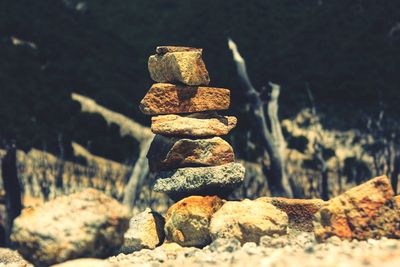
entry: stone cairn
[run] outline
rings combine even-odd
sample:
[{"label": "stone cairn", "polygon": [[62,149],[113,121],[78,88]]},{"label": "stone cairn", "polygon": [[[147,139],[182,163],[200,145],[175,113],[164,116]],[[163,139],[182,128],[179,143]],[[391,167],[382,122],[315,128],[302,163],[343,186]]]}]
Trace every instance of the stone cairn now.
[{"label": "stone cairn", "polygon": [[157,116],[152,117],[151,129],[156,135],[150,147],[147,157],[149,161],[150,170],[157,173],[153,191],[166,193],[170,198],[176,201],[193,195],[225,197],[241,184],[244,178],[245,168],[240,164],[235,162],[234,152],[230,144],[220,137],[229,133],[236,125],[237,121],[236,117],[217,115],[216,110],[228,110],[230,103],[230,93],[228,89],[208,87],[210,79],[202,58],[202,49],[186,47],[161,46],[156,48],[156,54],[149,57],[148,66],[151,77],[155,82],[140,103],[140,109],[144,114]]}]

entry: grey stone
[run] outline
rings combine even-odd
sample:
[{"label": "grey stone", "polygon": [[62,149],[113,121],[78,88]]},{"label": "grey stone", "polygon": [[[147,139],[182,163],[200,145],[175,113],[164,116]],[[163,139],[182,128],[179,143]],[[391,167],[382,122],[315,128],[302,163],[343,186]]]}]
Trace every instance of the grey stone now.
[{"label": "grey stone", "polygon": [[165,193],[173,199],[178,200],[191,195],[217,195],[223,197],[228,195],[234,189],[244,181],[245,169],[240,163],[229,163],[224,165],[209,167],[195,167],[183,168],[170,171],[159,172],[156,177],[157,179],[154,185],[153,190],[157,192],[161,192]]}]

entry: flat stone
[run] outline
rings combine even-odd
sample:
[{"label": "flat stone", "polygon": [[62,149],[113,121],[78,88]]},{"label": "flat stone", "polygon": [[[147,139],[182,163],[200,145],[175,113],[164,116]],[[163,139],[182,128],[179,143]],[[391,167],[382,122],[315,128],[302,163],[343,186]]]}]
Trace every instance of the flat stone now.
[{"label": "flat stone", "polygon": [[124,233],[128,228],[130,215],[127,208],[103,193],[93,189],[87,189],[80,192],[66,196],[61,197],[33,208],[27,208],[23,210],[21,215],[15,219],[11,239],[14,245],[20,254],[36,266],[47,266],[80,257],[105,257],[110,255],[116,251],[123,243]]},{"label": "flat stone", "polygon": [[166,83],[157,83],[152,85],[152,86],[145,96],[141,101],[140,106],[141,111],[145,114],[152,115],[199,112],[203,111],[224,110],[228,109],[230,104],[230,91],[227,89],[221,88],[194,86],[189,86],[177,85]]},{"label": "flat stone", "polygon": [[176,115],[165,115],[152,117],[152,121],[151,128],[152,132],[156,134],[177,136],[200,137],[218,136],[227,135],[236,125],[237,121],[236,117],[230,116],[220,116],[214,113],[212,114],[207,114],[197,113],[187,117]]},{"label": "flat stone", "polygon": [[126,254],[143,249],[153,249],[163,243],[165,236],[164,231],[164,227],[165,221],[163,216],[153,211],[149,208],[146,208],[146,210],[135,216],[130,219],[128,231],[124,235],[124,243],[119,251]]},{"label": "flat stone", "polygon": [[211,239],[209,231],[209,225],[212,215],[222,206],[223,202],[218,196],[191,196],[181,200],[173,205],[169,208],[166,217],[165,231],[167,240],[171,242],[175,242],[182,246],[189,246],[202,247],[210,243]]},{"label": "flat stone", "polygon": [[213,216],[210,223],[210,233],[213,240],[221,238],[235,238],[243,244],[247,242],[252,242],[259,243],[261,237],[266,235],[270,236],[277,235],[284,235],[287,233],[288,215],[271,204],[265,202],[246,199],[242,201],[227,201]]},{"label": "flat stone", "polygon": [[323,241],[332,236],[336,236],[342,239],[350,239],[365,240],[371,238],[378,239],[382,237],[395,238],[400,238],[400,208],[396,203],[393,197],[394,194],[389,179],[385,176],[381,176],[370,180],[345,192],[337,197],[330,200],[316,215],[315,228],[314,232],[318,241]]},{"label": "flat stone", "polygon": [[147,157],[149,160],[149,166],[152,171],[169,170],[184,167],[211,166],[215,166],[233,162],[235,158],[233,150],[229,143],[219,137],[216,137],[208,139],[181,139],[156,135],[150,147]]},{"label": "flat stone", "polygon": [[292,199],[280,197],[262,197],[255,200],[258,201],[262,201],[273,205],[287,214],[289,219],[289,227],[296,230],[308,232],[312,232],[314,228],[313,225],[314,214],[320,210],[327,202],[326,202],[321,199]]},{"label": "flat stone", "polygon": [[224,165],[209,167],[191,167],[178,169],[170,171],[164,171],[157,174],[156,181],[153,188],[154,191],[166,193],[172,200],[178,200],[191,195],[217,195],[223,197],[228,195],[238,186],[244,181],[245,169],[240,163],[229,163]]},{"label": "flat stone", "polygon": [[181,47],[158,47],[156,50],[157,54],[149,57],[148,64],[148,69],[151,77],[154,81],[159,82],[182,83],[188,85],[208,85],[210,81],[209,75],[202,58],[202,50],[193,48]]}]

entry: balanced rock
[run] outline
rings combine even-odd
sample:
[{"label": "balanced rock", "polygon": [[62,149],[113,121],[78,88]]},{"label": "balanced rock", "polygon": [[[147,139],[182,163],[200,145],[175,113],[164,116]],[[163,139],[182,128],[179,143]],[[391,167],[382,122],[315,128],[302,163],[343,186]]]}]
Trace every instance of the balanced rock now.
[{"label": "balanced rock", "polygon": [[128,209],[117,201],[94,189],[86,189],[86,190],[67,196],[60,197],[36,207],[24,209],[21,215],[15,219],[11,239],[20,254],[28,260],[38,266],[48,266],[53,264],[80,257],[104,257],[109,255],[122,245],[124,232],[128,229],[130,215]]},{"label": "balanced rock", "polygon": [[337,236],[343,239],[352,239],[365,240],[371,238],[377,239],[382,237],[395,238],[400,238],[400,208],[395,202],[393,196],[394,194],[389,179],[385,176],[381,176],[370,180],[358,186],[351,189],[335,198],[331,199],[326,206],[322,207],[320,211],[316,214],[315,228],[314,232],[318,241],[323,241],[332,236]]},{"label": "balanced rock", "polygon": [[224,165],[209,167],[194,167],[182,168],[170,171],[164,171],[157,174],[157,179],[154,185],[153,190],[157,192],[162,192],[167,194],[172,200],[178,200],[191,195],[210,195],[227,196],[234,189],[243,182],[245,174],[245,169],[240,163],[229,163]]},{"label": "balanced rock", "polygon": [[313,231],[313,224],[314,214],[320,210],[326,203],[326,202],[321,199],[292,199],[280,197],[262,197],[255,200],[258,201],[262,201],[266,203],[270,203],[287,214],[289,219],[289,227],[301,231],[309,232]]},{"label": "balanced rock", "polygon": [[152,86],[140,103],[140,109],[145,114],[152,115],[163,114],[186,113],[217,110],[225,110],[229,108],[230,102],[230,93],[229,89],[208,87],[175,85],[167,83],[157,83]]},{"label": "balanced rock", "polygon": [[204,63],[202,59],[202,49],[182,47],[161,46],[156,49],[157,54],[149,57],[148,64],[148,68],[152,79],[157,82],[169,82],[173,83],[177,82],[189,85],[209,85],[210,79]]},{"label": "balanced rock", "polygon": [[271,204],[261,201],[254,201],[246,199],[242,201],[227,201],[212,217],[210,225],[210,231],[212,239],[215,240],[219,238],[236,238],[243,244],[247,242],[252,242],[259,243],[260,237],[267,235],[272,236],[276,234],[279,235],[284,235],[287,233],[288,215]]},{"label": "balanced rock", "polygon": [[169,170],[182,167],[213,166],[229,163],[234,161],[234,153],[232,147],[226,141],[219,137],[216,137],[208,139],[181,139],[156,135],[150,147],[147,157],[149,160],[149,166],[152,171]]},{"label": "balanced rock", "polygon": [[210,243],[211,239],[209,231],[209,226],[212,215],[222,206],[223,202],[218,196],[191,196],[180,201],[171,206],[168,210],[166,217],[165,231],[167,241],[175,242],[182,246],[191,246],[202,247]]},{"label": "balanced rock", "polygon": [[149,208],[135,216],[130,219],[128,231],[124,234],[124,244],[119,251],[126,254],[143,249],[153,249],[159,245],[163,243],[165,235],[164,232],[164,227],[165,221],[163,217],[159,214],[153,211]]},{"label": "balanced rock", "polygon": [[152,117],[151,129],[153,133],[158,134],[165,135],[182,136],[197,137],[220,136],[228,134],[236,125],[237,121],[236,117],[230,116],[221,116],[214,114],[208,114],[196,113],[186,117],[175,115],[165,115]]}]

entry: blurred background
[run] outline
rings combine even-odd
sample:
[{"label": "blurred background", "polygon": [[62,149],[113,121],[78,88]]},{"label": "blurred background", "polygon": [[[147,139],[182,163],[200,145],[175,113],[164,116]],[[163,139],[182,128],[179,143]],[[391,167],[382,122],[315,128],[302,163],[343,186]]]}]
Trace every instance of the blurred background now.
[{"label": "blurred background", "polygon": [[[238,160],[243,161],[248,170],[246,183],[233,197],[255,197],[269,194],[267,179],[268,156],[260,145],[258,128],[240,82],[227,40],[232,38],[246,62],[248,73],[255,88],[260,90],[271,82],[280,85],[279,117],[287,146],[285,157],[287,173],[301,190],[296,193],[298,197],[322,197],[322,179],[328,180],[329,186],[324,198],[335,196],[346,188],[377,175],[388,174],[397,187],[400,158],[399,146],[400,76],[398,72],[400,65],[400,2],[394,0],[384,1],[362,0],[345,1],[311,0],[196,1],[78,0],[9,0],[0,2],[0,138],[3,157],[12,143],[17,147],[17,165],[24,196],[34,196],[28,201],[46,200],[62,192],[70,192],[82,187],[91,186],[104,190],[118,199],[123,199],[124,188],[129,179],[140,152],[138,140],[129,136],[121,136],[117,124],[108,124],[102,115],[82,112],[80,103],[71,98],[72,92],[89,97],[105,108],[124,115],[145,126],[150,126],[150,117],[141,114],[138,104],[152,84],[147,68],[147,60],[159,45],[193,46],[203,48],[203,58],[211,78],[211,86],[230,88],[232,95],[231,109],[224,113],[238,116],[239,124],[227,138],[235,149]],[[162,198],[149,193],[145,197],[139,196],[148,205]]]}]

